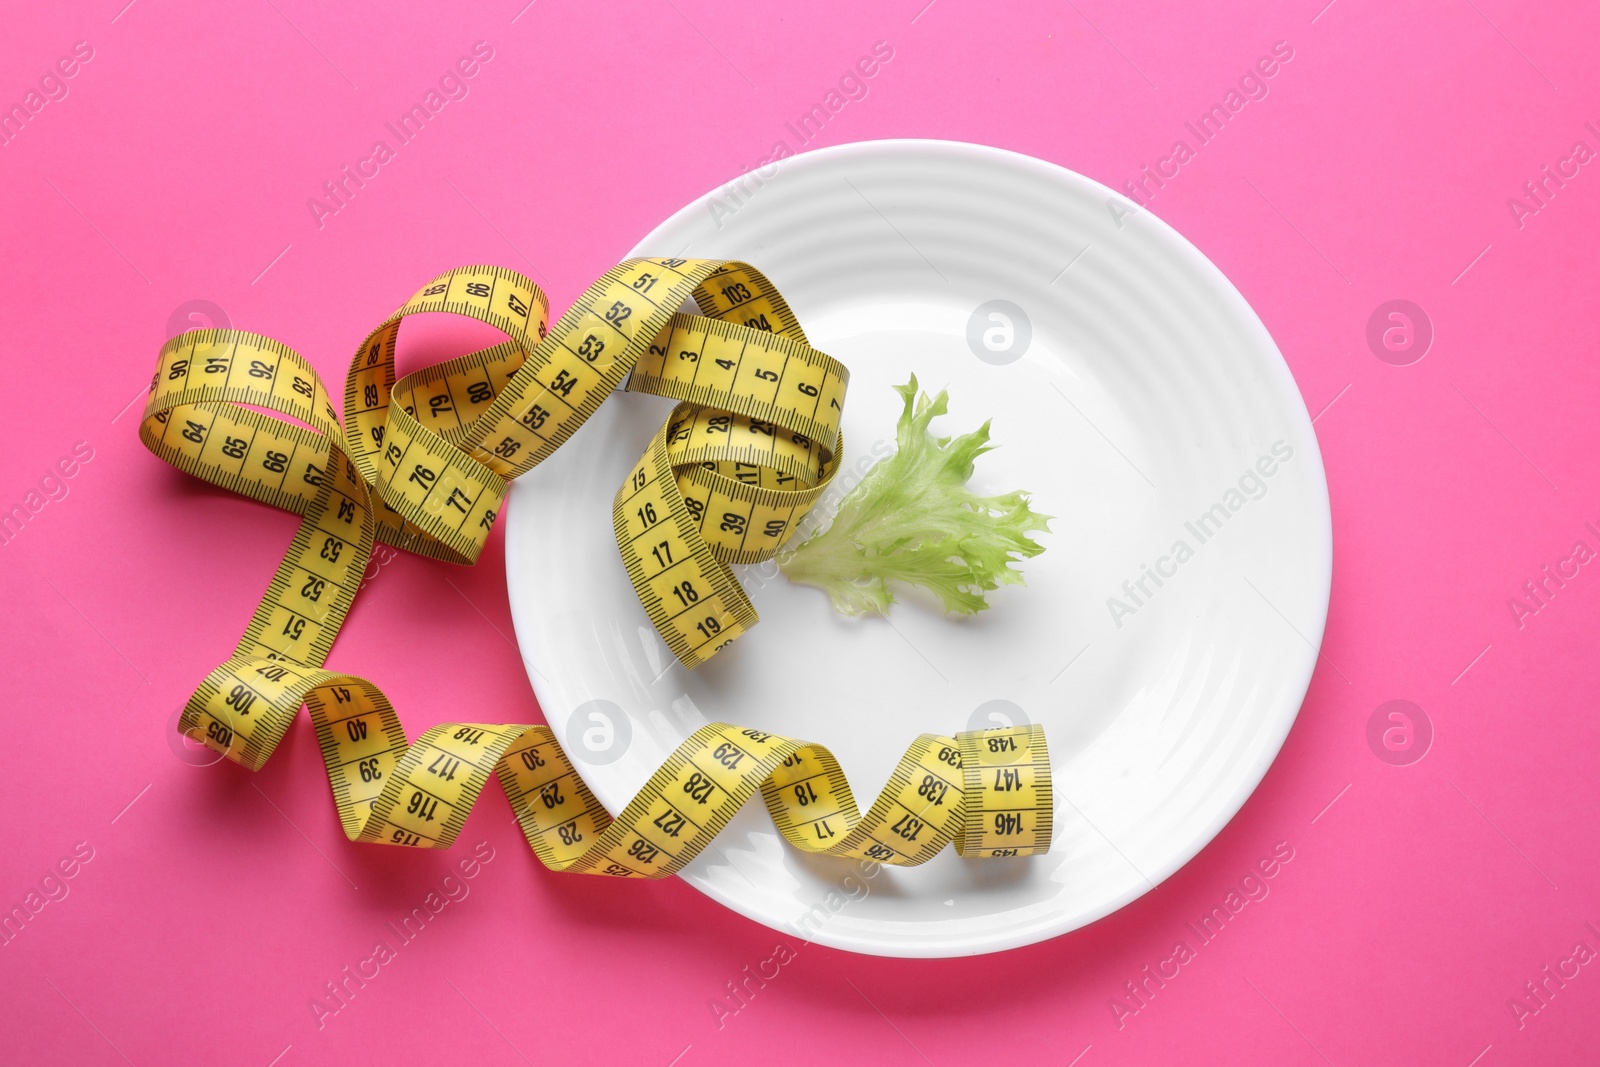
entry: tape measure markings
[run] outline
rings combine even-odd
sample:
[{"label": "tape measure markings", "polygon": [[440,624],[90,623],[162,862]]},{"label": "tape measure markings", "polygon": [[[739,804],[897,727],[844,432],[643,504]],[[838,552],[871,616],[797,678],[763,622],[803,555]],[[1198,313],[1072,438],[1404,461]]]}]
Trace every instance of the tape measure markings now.
[{"label": "tape measure markings", "polygon": [[[691,667],[714,655],[758,620],[728,564],[771,558],[832,479],[842,447],[838,421],[849,373],[810,346],[781,293],[748,264],[651,258],[618,264],[548,328],[548,299],[532,281],[500,267],[463,267],[439,275],[369,334],[350,361],[342,423],[312,366],[286,345],[242,331],[208,329],[178,336],[162,347],[139,435],[152,452],[185,472],[303,516],[295,537],[234,653],[199,684],[180,717],[180,730],[253,770],[265,764],[304,703],[312,719],[343,828],[350,839],[415,847],[448,847],[491,777],[498,777],[531,848],[551,868],[624,877],[662,877],[685,866],[758,789],[785,839],[807,851],[901,864],[921,863],[952,841],[962,855],[1020,855],[1049,847],[1049,767],[1039,727],[916,739],[864,816],[835,758],[820,745],[722,724],[704,726],[681,744],[615,819],[596,800],[546,726],[450,723],[432,727],[411,743],[386,697],[369,680],[321,668],[359,587],[374,541],[457,563],[475,559],[502,505],[508,481],[556,450],[619,385],[679,400],[612,501],[616,542],[641,604],[672,652]],[[511,339],[396,379],[393,356],[404,317],[434,310],[466,315],[500,328]],[[705,316],[677,311],[692,298]]]}]

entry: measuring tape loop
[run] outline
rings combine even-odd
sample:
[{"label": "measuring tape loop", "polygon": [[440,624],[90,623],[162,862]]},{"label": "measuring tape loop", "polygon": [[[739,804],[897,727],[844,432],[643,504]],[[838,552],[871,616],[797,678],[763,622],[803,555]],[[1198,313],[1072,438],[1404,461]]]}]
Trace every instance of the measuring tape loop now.
[{"label": "measuring tape loop", "polygon": [[[149,450],[182,471],[303,517],[293,541],[232,656],[207,676],[185,705],[178,730],[253,771],[264,765],[304,704],[313,721],[343,827],[350,839],[415,847],[448,847],[491,775],[497,776],[536,855],[554,869],[628,877],[660,877],[682,869],[758,789],[784,838],[805,851],[907,865],[923,862],[951,842],[964,855],[1020,855],[1047,850],[1051,826],[1049,763],[1042,730],[1037,726],[918,738],[868,812],[861,814],[835,758],[820,745],[724,724],[706,726],[682,743],[616,819],[593,797],[546,726],[446,723],[410,742],[383,692],[364,678],[322,669],[377,541],[432,558],[469,565],[478,557],[513,480],[557,450],[618,386],[679,401],[613,500],[613,524],[621,558],[646,613],[679,661],[694,668],[757,622],[757,615],[729,566],[773,557],[830,482],[838,465],[847,370],[811,346],[783,297],[760,272],[744,263],[661,258],[625,261],[601,277],[551,326],[546,294],[521,274],[489,265],[458,268],[435,277],[366,337],[348,366],[342,419],[310,362],[275,340],[239,330],[198,330],[174,337],[162,347],[139,432]],[[474,318],[505,332],[508,341],[396,378],[395,345],[405,316],[441,310]]]},{"label": "measuring tape loop", "polygon": [[220,666],[199,688],[204,703],[180,727],[253,770],[263,766],[303,702],[311,715],[344,831],[354,841],[440,849],[452,844],[491,775],[498,778],[526,838],[541,861],[554,870],[624,877],[663,877],[681,870],[759,789],[782,836],[803,851],[908,866],[923,863],[952,842],[962,856],[1014,856],[1046,851],[1050,837],[1049,766],[1042,728],[1035,725],[946,736],[923,734],[910,746],[874,804],[862,815],[835,757],[821,745],[721,723],[704,726],[681,744],[615,819],[590,792],[547,726],[457,723],[435,725],[411,744],[383,692],[366,679],[263,657],[239,656]]}]

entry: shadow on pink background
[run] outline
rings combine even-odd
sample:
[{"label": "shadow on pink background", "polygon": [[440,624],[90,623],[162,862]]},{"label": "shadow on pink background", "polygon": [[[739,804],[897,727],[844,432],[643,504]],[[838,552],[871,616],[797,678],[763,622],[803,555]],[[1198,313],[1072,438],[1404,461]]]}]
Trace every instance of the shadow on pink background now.
[{"label": "shadow on pink background", "polygon": [[[1465,0],[1417,3],[1007,4],[804,5],[499,3],[395,10],[275,0],[232,5],[114,0],[10,11],[0,43],[0,104],[40,102],[0,143],[1,508],[39,506],[0,548],[6,726],[0,906],[48,901],[0,947],[6,1062],[111,1064],[504,1063],[969,1062],[991,1058],[1064,1064],[1225,1063],[1583,1064],[1600,1061],[1600,939],[1594,642],[1600,604],[1595,245],[1600,226],[1600,80],[1591,54],[1600,14],[1584,5]],[[449,266],[490,261],[533,274],[560,309],[672,210],[774,152],[895,135],[973,140],[1035,155],[1117,186],[1165,166],[1147,202],[1228,273],[1276,337],[1316,419],[1333,497],[1337,567],[1323,661],[1284,752],[1242,814],[1189,866],[1129,908],[1083,931],[998,957],[926,962],[866,958],[802,944],[731,914],[687,887],[554,876],[536,864],[497,797],[480,806],[455,850],[433,856],[352,845],[341,835],[312,733],[299,725],[263,772],[186,766],[168,745],[174,710],[237,638],[292,534],[293,518],[186,480],[144,452],[134,433],[142,392],[170,325],[233,324],[287,341],[337,384],[353,344],[424,280]],[[472,570],[399,556],[375,573],[331,659],[378,681],[415,734],[468,708],[489,721],[540,721],[510,631],[499,535]],[[804,146],[790,126],[881,40],[894,57]],[[410,143],[385,131],[478,42],[491,56]],[[1293,57],[1203,146],[1188,128],[1281,41]],[[1414,302],[1434,334],[1425,356],[1368,345],[1369,319],[1389,300]],[[488,861],[414,942],[390,927],[438,888],[478,844]],[[1293,858],[1208,942],[1193,930],[1274,849]],[[335,215],[306,206],[382,138],[395,152]],[[1368,722],[1390,700],[1410,701],[1432,744],[1391,750]],[[381,941],[393,957],[320,1019],[309,1003],[371,957]],[[795,958],[739,1001],[728,994],[782,942]],[[1193,158],[1162,164],[1182,138]]]}]

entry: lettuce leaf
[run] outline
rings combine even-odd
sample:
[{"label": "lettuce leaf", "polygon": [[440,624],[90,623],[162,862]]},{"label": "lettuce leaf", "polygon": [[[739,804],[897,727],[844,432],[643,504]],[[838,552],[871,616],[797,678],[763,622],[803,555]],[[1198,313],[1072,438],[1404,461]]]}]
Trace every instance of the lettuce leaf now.
[{"label": "lettuce leaf", "polygon": [[984,594],[1002,584],[1024,584],[1023,575],[1010,564],[1038,555],[1044,549],[1027,534],[1048,529],[1049,516],[1033,512],[1023,490],[982,498],[966,488],[977,457],[990,450],[989,423],[958,437],[936,437],[928,430],[933,419],[947,412],[947,391],[930,400],[913,378],[896,388],[905,404],[897,426],[897,451],[875,464],[842,501],[830,526],[777,558],[780,569],[790,581],[824,589],[836,610],[845,615],[886,614],[895,599],[890,583],[906,583],[928,589],[941,600],[947,612],[971,614],[989,607]]}]

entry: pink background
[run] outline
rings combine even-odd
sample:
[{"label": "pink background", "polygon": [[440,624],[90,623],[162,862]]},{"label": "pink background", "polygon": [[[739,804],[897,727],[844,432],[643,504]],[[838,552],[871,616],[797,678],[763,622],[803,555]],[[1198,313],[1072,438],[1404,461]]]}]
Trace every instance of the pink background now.
[{"label": "pink background", "polygon": [[[886,1063],[956,1063],[997,1054],[1086,1067],[1157,1062],[1520,1064],[1591,1063],[1600,1058],[1600,966],[1567,961],[1578,942],[1600,951],[1594,645],[1600,566],[1591,562],[1519,625],[1507,601],[1600,529],[1596,263],[1600,178],[1592,162],[1520,221],[1506,201],[1600,126],[1599,14],[1591,5],[1490,0],[1176,3],[810,3],[773,14],[731,3],[365,5],[101,0],[93,5],[13,5],[0,38],[0,104],[19,100],[80,39],[94,56],[1,152],[0,507],[11,507],[81,440],[94,456],[0,553],[7,739],[0,785],[0,905],[18,905],[80,841],[94,856],[0,954],[7,1062],[277,1064],[399,1062],[795,1063],[814,1053]],[[311,732],[300,725],[262,773],[185,766],[167,744],[173,710],[235,641],[291,535],[293,519],[178,476],[138,445],[135,407],[175,308],[197,298],[309,355],[334,387],[358,338],[436,270],[484,261],[537,272],[558,310],[672,210],[755,163],[880,39],[895,56],[812,144],[913,135],[983,142],[1043,157],[1120,188],[1281,39],[1295,58],[1149,202],[1239,286],[1280,344],[1316,420],[1331,483],[1337,564],[1324,658],[1283,754],[1237,819],[1194,862],[1142,900],[1086,930],[998,957],[926,962],[873,959],[807,946],[733,915],[677,881],[644,885],[554,876],[536,864],[498,796],[486,799],[454,852],[431,855],[352,845],[341,835]],[[382,684],[413,733],[453,717],[540,721],[510,634],[499,534],[474,570],[399,557],[363,593],[331,661]],[[422,134],[320,230],[305,204],[480,39],[495,55]],[[470,889],[320,1028],[307,1002],[390,931],[481,840],[495,852]],[[1157,965],[1278,841],[1295,856],[1230,925],[1141,1005],[1123,986]],[[1393,367],[1368,349],[1367,318],[1393,297],[1419,303],[1436,331],[1425,359]],[[1414,701],[1435,731],[1423,760],[1392,766],[1368,747],[1367,719],[1390,699]],[[798,956],[721,1027],[709,1003],[783,940]],[[439,662],[461,662],[448,702]]]}]

